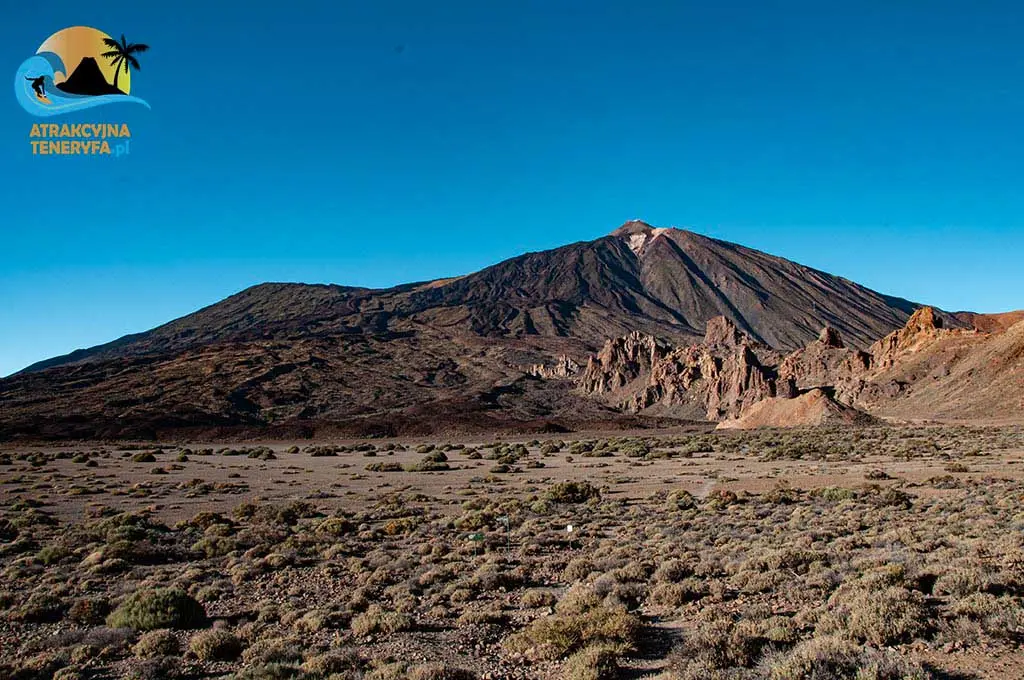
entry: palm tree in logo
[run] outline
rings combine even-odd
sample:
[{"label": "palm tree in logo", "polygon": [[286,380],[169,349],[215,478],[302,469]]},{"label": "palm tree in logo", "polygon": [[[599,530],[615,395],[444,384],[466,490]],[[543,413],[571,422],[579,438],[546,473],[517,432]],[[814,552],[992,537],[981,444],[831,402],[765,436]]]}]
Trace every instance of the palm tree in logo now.
[{"label": "palm tree in logo", "polygon": [[128,75],[130,67],[136,70],[142,69],[134,55],[145,52],[150,48],[147,44],[130,44],[126,42],[124,34],[122,34],[120,42],[110,38],[104,38],[103,42],[105,46],[112,49],[101,54],[101,56],[112,61],[115,72],[113,87],[118,89],[118,79],[121,71],[120,67],[123,63],[124,71]]}]

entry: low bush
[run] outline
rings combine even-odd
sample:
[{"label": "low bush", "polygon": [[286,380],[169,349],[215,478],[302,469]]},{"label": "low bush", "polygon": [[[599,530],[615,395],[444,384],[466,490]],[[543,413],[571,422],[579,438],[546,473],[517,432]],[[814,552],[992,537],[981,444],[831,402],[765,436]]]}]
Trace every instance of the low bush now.
[{"label": "low bush", "polygon": [[523,654],[535,660],[556,660],[587,646],[602,643],[624,650],[633,648],[640,630],[640,621],[623,607],[599,605],[581,613],[561,613],[537,619],[525,629],[510,638],[506,644],[510,651]]},{"label": "low bush", "polygon": [[544,499],[556,503],[577,504],[586,502],[592,499],[600,498],[600,491],[588,482],[567,481],[558,483],[548,489],[544,495]]},{"label": "low bush", "polygon": [[149,631],[141,636],[133,648],[133,653],[140,658],[153,658],[165,656],[173,656],[179,654],[181,647],[179,641],[172,631],[165,629]]},{"label": "low bush", "polygon": [[370,606],[367,610],[353,619],[351,623],[351,630],[353,634],[362,637],[378,634],[389,635],[412,628],[413,619],[407,614],[387,611],[375,604]]},{"label": "low bush", "polygon": [[832,636],[815,638],[799,643],[790,652],[769,654],[762,663],[763,675],[771,680],[844,680],[850,678],[861,680],[930,680],[933,676],[914,661],[904,658],[892,651],[881,651],[855,644],[849,641]]},{"label": "low bush", "polygon": [[192,637],[189,643],[189,649],[200,661],[232,661],[238,658],[242,652],[242,643],[235,635],[228,631],[220,629],[212,629],[198,633]]},{"label": "low bush", "polygon": [[152,590],[140,590],[133,593],[107,617],[107,625],[114,628],[130,628],[136,630],[153,630],[161,628],[174,628],[181,629],[198,628],[207,624],[207,617],[202,605],[183,591],[176,589],[156,589]]}]

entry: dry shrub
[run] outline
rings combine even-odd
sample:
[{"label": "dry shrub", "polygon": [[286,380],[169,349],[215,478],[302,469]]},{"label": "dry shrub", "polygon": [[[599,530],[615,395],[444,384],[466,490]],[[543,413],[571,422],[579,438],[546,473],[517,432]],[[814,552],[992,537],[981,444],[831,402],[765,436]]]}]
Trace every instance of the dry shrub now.
[{"label": "dry shrub", "polygon": [[355,649],[346,648],[333,650],[325,653],[308,657],[302,666],[302,670],[313,675],[326,677],[337,674],[347,678],[346,672],[358,673],[364,666],[363,660]]},{"label": "dry shrub", "polygon": [[143,634],[133,648],[134,656],[141,658],[151,658],[177,655],[180,651],[180,643],[172,631],[165,629],[151,631]]},{"label": "dry shrub", "polygon": [[192,637],[189,643],[189,649],[200,661],[232,661],[238,658],[242,652],[242,644],[238,637],[228,631],[219,628],[201,632]]},{"label": "dry shrub", "polygon": [[538,619],[508,640],[506,646],[510,651],[523,654],[535,660],[553,660],[561,658],[586,646],[603,643],[623,651],[630,649],[635,645],[641,626],[640,620],[623,607],[600,605],[581,613],[560,613]]},{"label": "dry shrub", "polygon": [[787,653],[769,654],[761,664],[764,676],[770,680],[845,680],[852,678],[859,680],[929,680],[932,676],[918,664],[891,651],[881,651],[859,645],[834,636],[811,638],[797,645]]},{"label": "dry shrub", "polygon": [[294,638],[265,638],[256,641],[243,651],[242,659],[246,665],[285,665],[296,664],[302,661],[304,646],[302,642]]},{"label": "dry shrub", "polygon": [[759,621],[751,618],[734,619],[726,614],[720,614],[712,610],[702,614],[693,630],[671,654],[671,664],[682,671],[685,676],[699,677],[701,672],[739,667],[749,667],[757,660],[769,642],[763,632]]},{"label": "dry shrub", "polygon": [[819,624],[823,632],[842,632],[857,640],[880,646],[912,640],[923,633],[928,626],[929,618],[922,593],[898,586],[892,586],[879,590],[859,588],[848,590],[839,589],[828,601],[833,613]]},{"label": "dry shrub", "polygon": [[544,500],[556,503],[577,504],[600,498],[600,491],[588,482],[567,481],[556,483],[545,492]]},{"label": "dry shrub", "polygon": [[562,680],[613,680],[618,677],[619,670],[618,661],[620,654],[618,649],[607,645],[598,644],[588,646],[572,654],[565,662],[561,676]]},{"label": "dry shrub", "polygon": [[550,607],[556,604],[557,599],[553,592],[543,590],[529,590],[524,592],[521,599],[522,607],[531,608]]},{"label": "dry shrub", "polygon": [[408,680],[477,680],[477,675],[470,671],[440,663],[430,663],[409,669],[407,676]]},{"label": "dry shrub", "polygon": [[375,604],[370,606],[367,610],[353,619],[351,623],[352,634],[362,637],[378,634],[389,635],[397,632],[410,629],[413,625],[413,619],[409,615],[397,612],[389,612]]}]

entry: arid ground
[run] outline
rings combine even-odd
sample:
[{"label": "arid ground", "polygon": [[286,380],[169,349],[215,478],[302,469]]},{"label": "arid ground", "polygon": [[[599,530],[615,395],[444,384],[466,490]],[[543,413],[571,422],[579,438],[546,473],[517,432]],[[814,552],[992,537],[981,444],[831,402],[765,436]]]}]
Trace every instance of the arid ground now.
[{"label": "arid ground", "polygon": [[7,445],[0,453],[0,678],[339,678],[439,680],[469,678],[660,678],[884,679],[1024,677],[1024,427],[923,426],[740,431],[671,430],[452,440],[397,439],[238,443]]}]

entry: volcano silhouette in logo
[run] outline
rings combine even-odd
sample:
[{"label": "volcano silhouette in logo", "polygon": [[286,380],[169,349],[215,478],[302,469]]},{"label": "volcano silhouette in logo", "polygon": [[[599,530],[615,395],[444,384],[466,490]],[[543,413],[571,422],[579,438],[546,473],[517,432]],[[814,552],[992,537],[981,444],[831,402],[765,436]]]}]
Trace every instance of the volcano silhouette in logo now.
[{"label": "volcano silhouette in logo", "polygon": [[109,94],[116,94],[121,95],[126,94],[106,81],[94,57],[84,57],[70,76],[63,82],[59,83],[55,86],[64,92],[72,94],[95,96]]},{"label": "volcano silhouette in logo", "polygon": [[57,84],[58,88],[67,93],[94,96],[109,94],[128,94],[117,87],[122,68],[126,74],[132,68],[138,71],[141,67],[134,55],[148,50],[148,44],[128,44],[123,33],[119,42],[111,38],[103,38],[103,44],[111,49],[102,53],[102,57],[111,61],[114,68],[114,79],[112,84],[108,83],[94,57],[83,57],[74,71],[64,82]]},{"label": "volcano silhouette in logo", "polygon": [[74,26],[57,32],[44,41],[35,54],[27,59],[19,69],[15,84],[15,93],[19,103],[31,114],[41,116],[53,116],[112,103],[127,102],[149,106],[144,100],[132,95],[133,73],[142,70],[137,56],[149,50],[149,46],[143,43],[129,43],[123,33],[118,40],[97,29],[85,26]]}]

